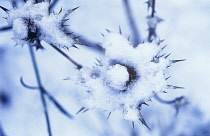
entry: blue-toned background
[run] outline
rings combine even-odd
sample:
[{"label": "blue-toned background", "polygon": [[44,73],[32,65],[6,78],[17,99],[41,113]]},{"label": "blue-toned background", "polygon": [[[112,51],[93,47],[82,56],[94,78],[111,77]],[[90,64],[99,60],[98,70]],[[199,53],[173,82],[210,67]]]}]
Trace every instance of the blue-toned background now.
[{"label": "blue-toned background", "polygon": [[[188,100],[189,104],[181,108],[178,116],[175,116],[175,111],[172,106],[161,104],[154,99],[148,103],[149,107],[145,106],[141,109],[147,123],[153,131],[149,131],[141,122],[136,122],[134,131],[132,128],[132,123],[124,120],[119,111],[113,112],[108,120],[105,119],[109,113],[95,110],[91,110],[87,112],[76,115],[74,114],[83,106],[78,99],[82,98],[83,90],[73,82],[68,80],[62,80],[77,72],[72,64],[45,43],[44,44],[45,50],[36,52],[37,58],[42,80],[45,88],[55,96],[64,106],[67,110],[75,116],[75,120],[70,120],[64,116],[57,110],[53,104],[48,101],[52,129],[54,136],[119,136],[135,136],[139,135],[146,136],[210,136],[210,55],[210,0],[172,0],[168,1],[160,0],[156,0],[156,14],[165,20],[157,26],[157,34],[161,39],[165,39],[164,44],[168,44],[166,51],[171,54],[171,59],[187,59],[187,61],[173,65],[166,73],[172,76],[168,83],[186,87],[182,90],[173,90],[165,94],[159,95],[168,101],[184,94]],[[38,90],[29,90],[23,87],[20,82],[21,75],[27,83],[31,85],[36,85],[35,78],[29,52],[27,46],[18,46],[14,47],[15,43],[12,39],[13,35],[12,31],[4,31],[0,33],[0,94],[1,98],[0,103],[0,125],[8,136],[47,136],[46,126],[39,94]],[[102,43],[103,39],[101,33],[107,34],[105,28],[118,33],[118,27],[121,26],[122,32],[127,38],[130,34],[132,40],[131,31],[124,8],[122,0],[60,0],[54,9],[58,13],[60,8],[67,9],[79,6],[81,7],[71,14],[69,22],[71,30],[94,43]],[[143,0],[130,0],[130,2],[137,26],[142,38],[146,39],[147,35],[147,26],[146,22],[147,10],[147,6]],[[79,49],[73,48],[65,52],[80,63],[86,66],[90,66],[94,65],[95,59],[101,54],[90,48],[79,46]],[[0,5],[9,9],[12,7],[10,1],[0,0]],[[0,18],[0,26],[4,26],[8,24],[5,19]],[[0,10],[0,17],[6,17],[5,11]]]}]

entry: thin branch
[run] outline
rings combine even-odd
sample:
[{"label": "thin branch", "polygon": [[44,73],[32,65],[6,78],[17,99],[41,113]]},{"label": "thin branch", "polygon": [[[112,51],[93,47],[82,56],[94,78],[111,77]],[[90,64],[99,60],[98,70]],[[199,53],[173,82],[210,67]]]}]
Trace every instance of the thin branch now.
[{"label": "thin branch", "polygon": [[172,103],[176,102],[176,100],[177,98],[173,100],[164,100],[157,95],[155,95],[154,98],[160,102],[166,104],[174,104]]},{"label": "thin branch", "polygon": [[33,46],[31,44],[27,45],[29,46],[29,50],[31,57],[32,61],[35,74],[37,82],[39,87],[41,99],[44,110],[45,117],[47,126],[48,134],[49,136],[53,136],[52,135],[51,129],[49,116],[46,102],[44,95],[44,91],[42,90],[44,90],[42,86],[40,77],[38,69],[36,60],[35,55],[33,50]]},{"label": "thin branch", "polygon": [[155,11],[155,0],[152,0],[152,6],[151,17],[154,17]]},{"label": "thin branch", "polygon": [[2,26],[1,28],[0,26],[0,31],[5,31],[13,29],[12,28],[12,26]]},{"label": "thin branch", "polygon": [[81,69],[82,67],[83,66],[77,63],[77,62],[72,59],[59,48],[58,47],[51,44],[51,45],[54,49],[60,53],[71,62],[78,68],[76,69]]},{"label": "thin branch", "polygon": [[123,3],[126,13],[129,23],[129,25],[131,29],[134,41],[134,47],[137,47],[139,43],[140,43],[142,42],[140,33],[139,33],[136,23],[135,23],[133,15],[131,10],[130,3],[129,4],[130,0],[123,0]]},{"label": "thin branch", "polygon": [[[156,37],[156,28],[148,28],[149,33],[148,36],[148,41],[151,42],[152,42],[152,38],[153,36]],[[152,19],[155,15],[155,0],[152,0],[152,4],[151,7],[152,7],[151,14]]]},{"label": "thin branch", "polygon": [[[105,49],[99,44],[101,43],[97,43],[89,40],[83,37],[81,37],[76,40],[78,41],[84,44],[84,45],[88,45],[90,48],[91,49],[95,50],[101,53],[104,53],[105,51]],[[73,37],[76,37],[81,34],[77,34],[73,33],[72,34]]]},{"label": "thin branch", "polygon": [[165,100],[161,99],[157,94],[153,97],[155,97],[155,99],[162,103],[167,104],[172,104],[174,107],[176,111],[175,115],[178,115],[178,113],[181,107],[188,104],[189,103],[185,97],[183,96],[178,97],[173,100]]},{"label": "thin branch", "polygon": [[49,9],[50,7],[50,10],[54,8],[58,2],[60,0],[53,0],[53,2],[51,2]]}]

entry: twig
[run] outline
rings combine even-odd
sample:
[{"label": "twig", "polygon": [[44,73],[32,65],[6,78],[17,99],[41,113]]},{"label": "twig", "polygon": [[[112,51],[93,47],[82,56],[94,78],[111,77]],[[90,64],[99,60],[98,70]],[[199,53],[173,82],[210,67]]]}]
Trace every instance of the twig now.
[{"label": "twig", "polygon": [[71,62],[78,68],[76,69],[81,69],[82,67],[83,66],[77,63],[77,62],[72,59],[60,49],[58,47],[51,44],[51,45],[54,49],[60,53]]},{"label": "twig", "polygon": [[55,7],[59,0],[53,0],[53,1],[50,6],[50,8],[49,6],[50,10],[54,8]]},{"label": "twig", "polygon": [[48,134],[50,136],[52,136],[51,128],[50,123],[48,112],[46,101],[44,95],[44,90],[43,92],[44,88],[42,86],[40,77],[38,69],[36,60],[34,52],[32,47],[33,47],[31,44],[27,45],[29,46],[29,50],[31,57],[32,61],[35,74],[39,89],[42,103],[44,110],[45,117],[47,126]]},{"label": "twig", "polygon": [[154,17],[155,11],[155,0],[152,0],[152,8],[151,17]]},{"label": "twig", "polygon": [[157,94],[154,96],[155,99],[162,103],[167,104],[172,104],[174,107],[176,111],[175,115],[177,115],[179,111],[179,109],[183,106],[188,104],[189,103],[185,97],[183,96],[178,97],[173,100],[165,100],[161,99]]},{"label": "twig", "polygon": [[177,98],[173,100],[164,100],[157,95],[155,95],[154,98],[160,102],[166,104],[174,104],[172,103],[176,102],[176,100]]},{"label": "twig", "polygon": [[130,0],[123,0],[123,3],[126,13],[129,23],[129,25],[131,29],[134,41],[134,47],[137,47],[139,43],[140,43],[142,42],[140,33],[139,32],[136,24],[134,20],[134,17],[133,17],[130,5]]},{"label": "twig", "polygon": [[13,29],[12,28],[12,26],[2,26],[1,28],[0,26],[0,31],[5,31]]},{"label": "twig", "polygon": [[[88,45],[90,48],[91,49],[98,51],[98,52],[103,54],[105,51],[105,50],[101,45],[100,47],[100,43],[94,42],[87,39],[82,36],[83,37],[78,38],[77,41],[84,44],[84,45]],[[71,37],[76,37],[81,34],[74,33],[70,34],[73,36]],[[72,30],[67,30],[70,31]]]},{"label": "twig", "polygon": [[[43,92],[49,99],[56,107],[57,109],[58,107],[58,110],[66,116],[71,119],[73,119],[73,117],[69,112],[68,114],[67,110],[65,110],[59,102],[45,89],[43,87],[41,88]],[[20,79],[21,84],[26,88],[31,90],[35,90],[39,89],[39,87],[33,86],[31,86],[27,84],[24,82],[22,76]]]},{"label": "twig", "polygon": [[[156,29],[154,28],[149,28],[148,41],[151,42],[152,42],[152,36],[155,36],[156,38]],[[152,19],[153,18],[155,14],[155,0],[152,0],[152,4],[151,7],[152,7],[151,14]]]}]

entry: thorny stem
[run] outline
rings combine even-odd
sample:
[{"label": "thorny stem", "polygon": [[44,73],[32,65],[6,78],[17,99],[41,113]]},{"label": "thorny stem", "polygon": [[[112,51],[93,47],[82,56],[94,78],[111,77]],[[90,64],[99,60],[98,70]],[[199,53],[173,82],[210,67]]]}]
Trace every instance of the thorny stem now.
[{"label": "thorny stem", "polygon": [[[155,28],[149,28],[148,41],[148,42],[152,42],[152,38],[151,40],[152,36],[156,36],[156,34],[155,30],[156,32]],[[152,6],[151,17],[153,18],[155,14],[155,0],[152,0]]]},{"label": "thorny stem", "polygon": [[155,11],[155,0],[152,0],[152,8],[151,17],[154,17]]},{"label": "thorny stem", "polygon": [[123,0],[123,2],[125,9],[126,13],[129,23],[129,25],[132,31],[134,39],[134,47],[137,47],[139,43],[140,43],[142,42],[141,37],[136,24],[134,20],[134,17],[133,17],[130,5],[129,1],[130,2],[129,0]]},{"label": "thorny stem", "polygon": [[52,136],[51,128],[50,123],[48,111],[46,101],[44,96],[44,92],[45,92],[43,87],[42,86],[40,77],[38,69],[36,60],[34,52],[31,44],[29,44],[29,50],[31,57],[32,61],[35,74],[38,85],[40,92],[41,99],[44,110],[45,117],[47,125],[48,135],[51,136]]},{"label": "thorny stem", "polygon": [[76,69],[81,69],[82,67],[83,66],[77,63],[77,62],[72,59],[60,49],[56,46],[52,45],[51,45],[54,49],[60,53],[71,62],[78,68]]}]

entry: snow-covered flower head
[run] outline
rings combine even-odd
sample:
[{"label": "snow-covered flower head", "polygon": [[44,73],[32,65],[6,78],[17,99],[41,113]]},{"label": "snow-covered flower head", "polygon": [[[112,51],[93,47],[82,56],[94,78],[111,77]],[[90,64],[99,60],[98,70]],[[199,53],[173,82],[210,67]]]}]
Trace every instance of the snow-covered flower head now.
[{"label": "snow-covered flower head", "polygon": [[141,117],[140,110],[141,105],[152,98],[155,94],[167,90],[167,84],[164,76],[164,72],[167,66],[170,65],[169,60],[163,55],[159,55],[163,48],[154,43],[147,43],[139,44],[135,49],[126,38],[119,34],[110,33],[104,37],[103,47],[105,48],[105,55],[99,60],[97,65],[92,68],[82,68],[80,71],[79,83],[80,83],[88,89],[89,97],[83,101],[85,101],[85,107],[90,108],[97,108],[102,110],[111,112],[118,109],[122,110],[124,114],[125,119],[133,121],[140,120],[144,122],[143,118]]},{"label": "snow-covered flower head", "polygon": [[71,47],[75,42],[75,40],[65,32],[65,27],[64,23],[69,19],[66,19],[67,16],[76,9],[64,10],[62,12],[62,8],[59,13],[50,13],[50,2],[48,1],[44,1],[40,3],[37,3],[33,0],[28,0],[27,2],[20,7],[9,10],[3,7],[0,7],[7,12],[8,17],[6,18],[9,25],[13,27],[14,38],[13,38],[16,42],[18,44],[22,45],[29,42],[33,43],[36,41],[40,41],[42,40],[50,44],[61,47]]}]

